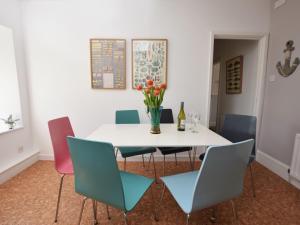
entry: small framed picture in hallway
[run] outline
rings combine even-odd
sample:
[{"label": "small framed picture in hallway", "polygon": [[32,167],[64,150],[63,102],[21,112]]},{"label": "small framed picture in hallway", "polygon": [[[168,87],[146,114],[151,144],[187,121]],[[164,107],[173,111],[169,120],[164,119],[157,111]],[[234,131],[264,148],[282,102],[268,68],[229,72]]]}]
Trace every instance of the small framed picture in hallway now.
[{"label": "small framed picture in hallway", "polygon": [[242,93],[242,88],[243,68],[243,57],[242,55],[233,58],[227,61],[226,62],[226,94],[238,94]]}]

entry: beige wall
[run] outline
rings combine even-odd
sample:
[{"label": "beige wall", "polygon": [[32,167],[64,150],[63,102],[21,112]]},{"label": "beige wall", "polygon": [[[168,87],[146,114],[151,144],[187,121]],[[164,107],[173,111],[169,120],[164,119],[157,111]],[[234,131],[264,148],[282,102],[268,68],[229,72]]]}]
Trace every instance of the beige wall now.
[{"label": "beige wall", "polygon": [[[296,133],[300,133],[300,68],[298,68],[294,74],[287,78],[285,78],[279,75],[276,69],[276,64],[280,59],[283,63],[283,51],[286,41],[290,40],[294,40],[296,49],[293,53],[292,60],[297,56],[300,57],[300,32],[299,28],[300,14],[300,0],[287,0],[286,4],[276,10],[272,8],[271,17],[271,28],[269,54],[267,74],[267,82],[265,93],[263,116],[262,122],[261,133],[258,149],[266,153],[284,163],[290,165],[291,161],[295,135]],[[271,82],[269,77],[275,75],[275,81]]]}]

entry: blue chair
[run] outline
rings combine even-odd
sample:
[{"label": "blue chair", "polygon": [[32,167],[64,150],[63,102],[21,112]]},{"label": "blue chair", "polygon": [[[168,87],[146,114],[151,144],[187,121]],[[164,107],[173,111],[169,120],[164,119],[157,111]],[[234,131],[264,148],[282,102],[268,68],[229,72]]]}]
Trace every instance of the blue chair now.
[{"label": "blue chair", "polygon": [[[191,153],[192,147],[160,147],[158,148],[163,156],[163,175],[165,175],[165,156],[170,154],[174,154],[175,156],[175,160],[177,166],[177,155],[175,154],[182,152],[188,152],[190,161],[191,169],[193,169],[193,166],[191,158]],[[174,123],[173,112],[172,114],[172,109],[162,109],[160,121],[162,123]]]},{"label": "blue chair", "polygon": [[[220,132],[220,135],[225,138],[234,143],[250,139],[252,139],[256,140],[256,117],[254,116],[243,115],[231,114],[226,114],[224,120],[223,126]],[[255,145],[254,143],[253,147],[249,160],[249,164],[251,179],[251,183],[253,195],[254,197],[256,196],[255,191],[254,180],[251,163],[255,160],[256,153],[255,149]],[[200,160],[203,160],[205,154],[201,154],[200,156]]]},{"label": "blue chair", "polygon": [[[124,171],[126,171],[126,158],[129,157],[138,155],[142,155],[143,162],[143,166],[145,167],[144,156],[144,154],[151,154],[150,159],[152,158],[153,160],[153,164],[155,176],[155,180],[156,178],[156,171],[153,153],[156,152],[156,148],[152,147],[121,147],[116,149],[116,158],[119,150],[121,154],[124,159]],[[116,111],[115,123],[118,124],[140,124],[140,122],[139,115],[137,110],[120,110]]]},{"label": "blue chair", "polygon": [[237,219],[234,203],[232,199],[239,196],[243,190],[243,181],[250,154],[254,144],[254,140],[248,140],[246,141],[224,146],[209,147],[199,171],[188,172],[171,176],[161,177],[164,184],[160,202],[162,201],[166,186],[167,187],[178,204],[187,215],[187,224],[189,223],[190,215],[191,213],[205,208],[210,207],[225,201],[231,200],[235,219]]},{"label": "blue chair", "polygon": [[85,196],[84,200],[82,202],[78,224],[80,223],[85,202],[89,197],[93,202],[93,207],[95,224],[97,224],[97,206],[96,201],[101,202],[124,211],[125,224],[127,224],[127,213],[134,209],[136,205],[140,200],[148,189],[151,189],[152,198],[153,196],[151,186],[154,180],[146,177],[125,172],[119,171],[114,152],[113,146],[109,143],[90,141],[72,137],[68,137],[67,140],[69,147],[74,168],[75,182],[75,191],[79,194]]}]

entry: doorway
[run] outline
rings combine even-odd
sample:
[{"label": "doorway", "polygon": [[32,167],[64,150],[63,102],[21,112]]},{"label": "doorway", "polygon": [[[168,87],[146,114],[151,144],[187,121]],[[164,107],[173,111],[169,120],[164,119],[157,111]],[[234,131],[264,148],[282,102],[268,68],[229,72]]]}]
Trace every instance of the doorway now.
[{"label": "doorway", "polygon": [[[213,130],[218,132],[222,126],[224,114],[230,113],[235,114],[253,115],[257,117],[257,137],[259,137],[262,109],[265,77],[266,64],[267,58],[268,38],[268,34],[237,34],[215,33],[211,33],[211,45],[210,66],[209,87],[207,105],[206,125]],[[244,64],[243,65],[241,80],[241,89],[240,93],[231,93],[228,90],[228,83],[226,79],[226,63],[232,59],[241,56]]]}]

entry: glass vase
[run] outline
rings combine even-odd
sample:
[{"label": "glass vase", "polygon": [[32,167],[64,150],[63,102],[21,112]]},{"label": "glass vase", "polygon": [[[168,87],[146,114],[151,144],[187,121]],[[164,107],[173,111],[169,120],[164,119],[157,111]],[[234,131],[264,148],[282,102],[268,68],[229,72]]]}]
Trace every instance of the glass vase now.
[{"label": "glass vase", "polygon": [[150,115],[151,119],[151,128],[150,133],[155,134],[159,134],[161,133],[160,128],[160,121],[161,111],[160,107],[156,108],[149,108]]}]

